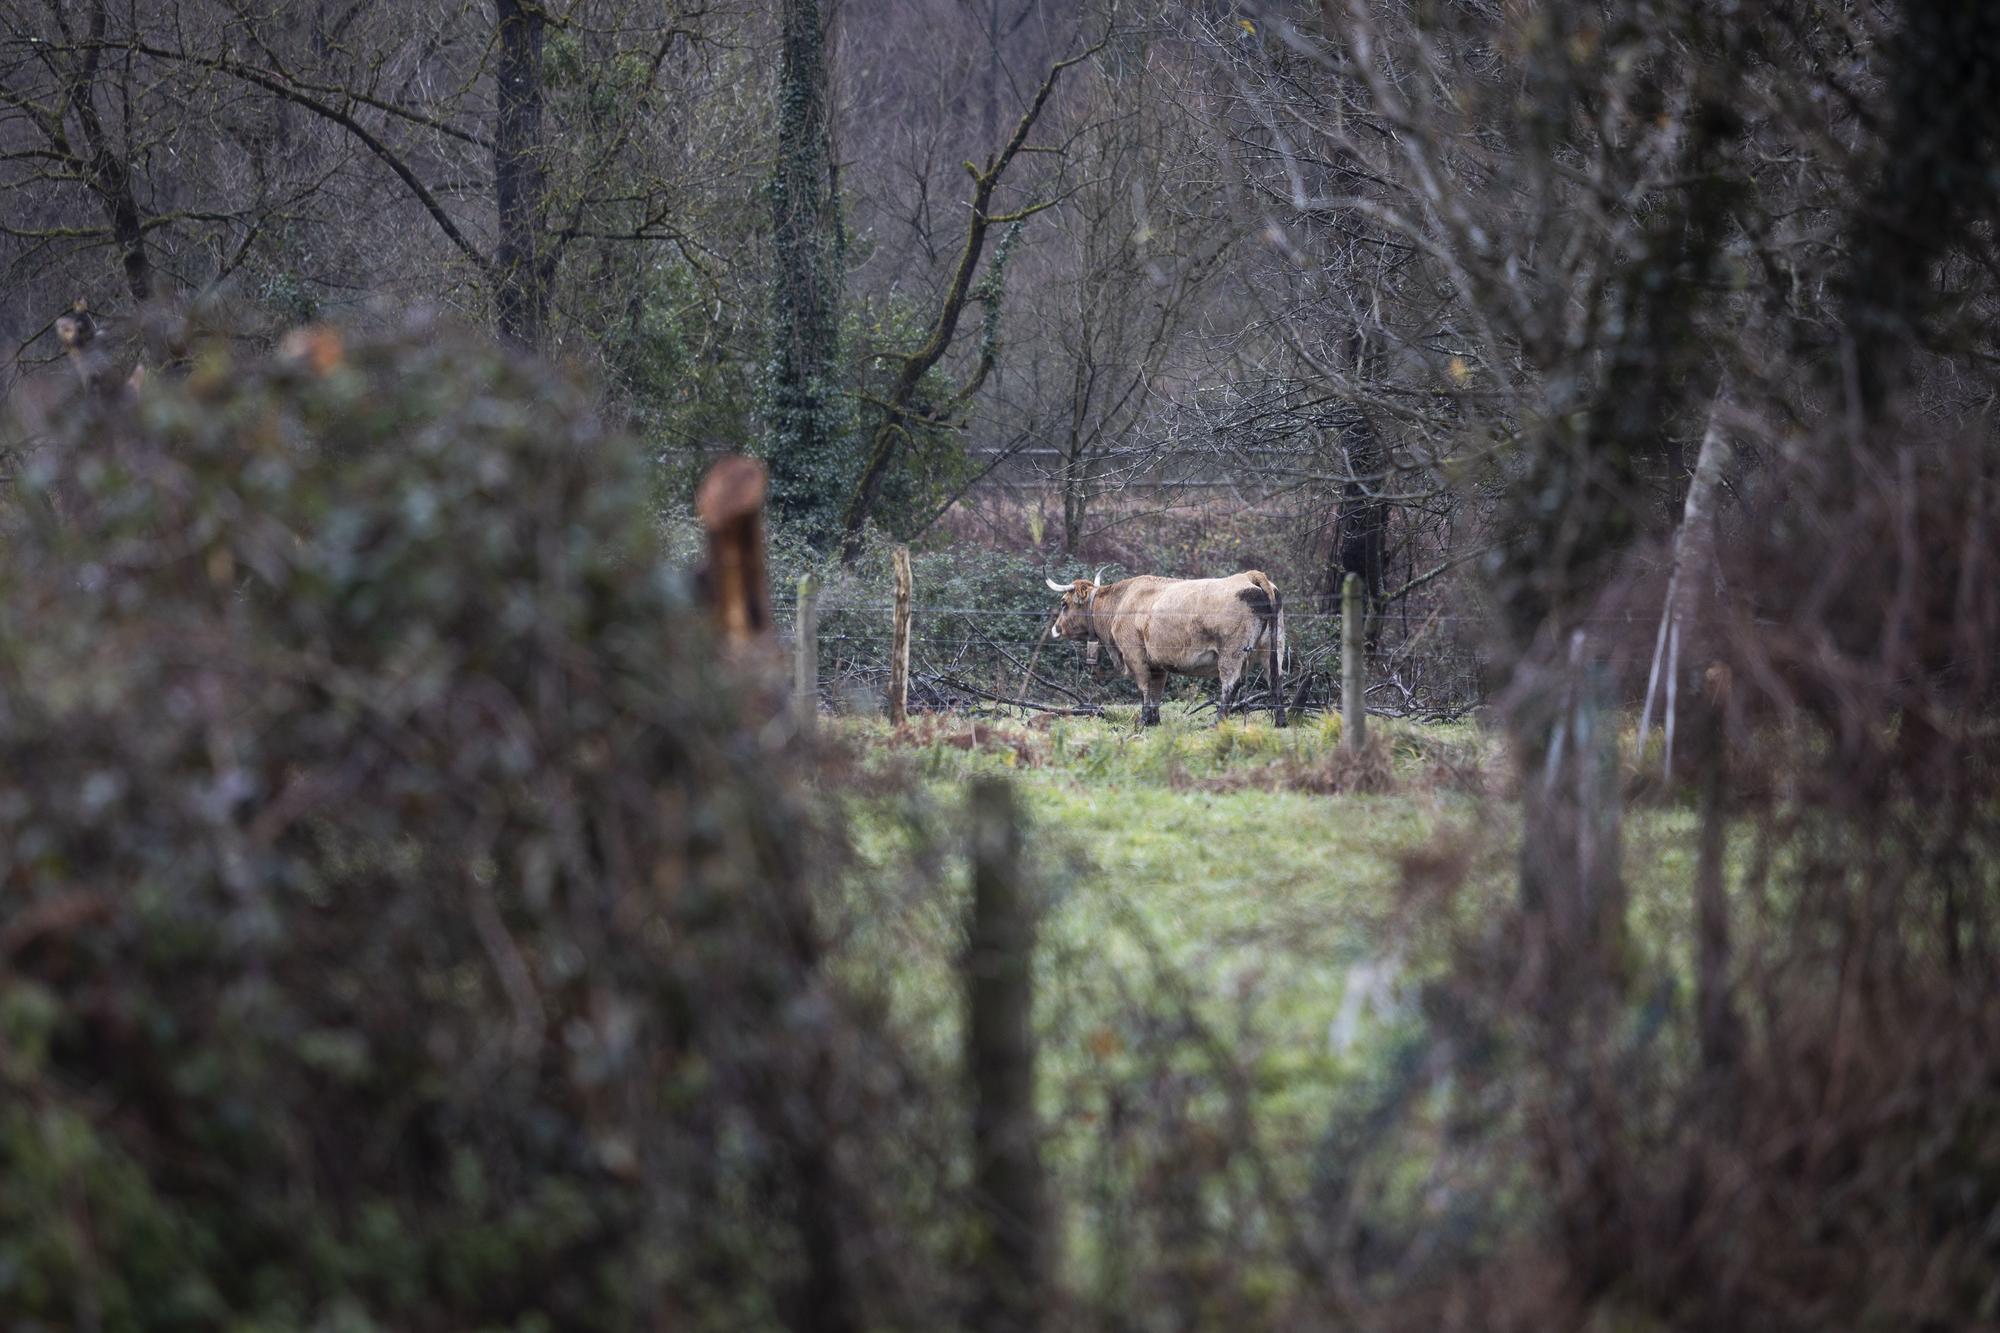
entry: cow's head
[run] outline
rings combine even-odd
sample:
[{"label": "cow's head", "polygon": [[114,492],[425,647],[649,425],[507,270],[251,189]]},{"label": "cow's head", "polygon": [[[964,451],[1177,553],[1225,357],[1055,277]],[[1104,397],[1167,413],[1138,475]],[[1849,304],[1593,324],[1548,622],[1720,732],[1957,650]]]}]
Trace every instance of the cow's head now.
[{"label": "cow's head", "polygon": [[1050,630],[1051,638],[1088,638],[1090,630],[1089,614],[1095,594],[1101,587],[1102,567],[1093,579],[1077,579],[1067,585],[1045,578],[1045,582],[1050,590],[1062,594],[1062,602]]}]

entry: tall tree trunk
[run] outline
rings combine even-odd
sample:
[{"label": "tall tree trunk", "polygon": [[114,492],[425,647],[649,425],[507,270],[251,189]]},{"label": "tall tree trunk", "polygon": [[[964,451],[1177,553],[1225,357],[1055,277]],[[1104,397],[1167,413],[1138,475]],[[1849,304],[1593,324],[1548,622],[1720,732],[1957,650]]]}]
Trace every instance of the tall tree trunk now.
[{"label": "tall tree trunk", "polygon": [[[1610,820],[1618,782],[1615,763],[1605,772],[1591,747],[1611,743],[1607,691],[1585,667],[1580,622],[1653,513],[1643,502],[1647,464],[1659,455],[1662,424],[1684,411],[1686,384],[1704,368],[1701,282],[1661,282],[1662,273],[1709,274],[1718,248],[1726,202],[1717,189],[1690,192],[1682,209],[1664,209],[1650,222],[1646,244],[1605,284],[1605,298],[1624,313],[1619,335],[1606,349],[1601,371],[1531,436],[1528,463],[1509,483],[1501,504],[1503,543],[1492,566],[1491,592],[1516,678],[1507,720],[1524,785],[1521,893],[1525,915],[1552,948],[1541,960],[1547,997],[1561,1009],[1590,995],[1593,981],[1616,985],[1617,956],[1602,949],[1623,934],[1616,843],[1590,831]],[[1682,150],[1687,172],[1702,177],[1721,138],[1721,118],[1691,116]],[[1568,665],[1555,658],[1562,639],[1568,639]]]},{"label": "tall tree trunk", "polygon": [[497,328],[503,339],[522,347],[537,348],[543,343],[549,299],[549,273],[543,247],[542,224],[546,201],[546,172],[542,154],[543,62],[546,16],[538,0],[495,0],[498,47],[493,158],[499,236],[493,263]]},{"label": "tall tree trunk", "polygon": [[1000,88],[1004,75],[1001,46],[1000,0],[986,0],[987,60],[982,111],[982,146],[990,150],[997,140]]},{"label": "tall tree trunk", "polygon": [[1073,358],[1069,421],[1060,477],[1064,508],[1063,552],[1067,555],[1077,555],[1082,539],[1089,506],[1092,466],[1087,419],[1095,384],[1093,353],[1094,318],[1089,299],[1083,300],[1079,314],[1080,326],[1076,351]]},{"label": "tall tree trunk", "polygon": [[1062,550],[1065,555],[1076,555],[1080,546],[1088,510],[1088,498],[1086,492],[1086,462],[1080,456],[1072,439],[1072,448],[1064,458],[1060,476],[1063,504],[1063,523]]},{"label": "tall tree trunk", "polygon": [[135,193],[128,163],[114,151],[93,100],[107,22],[105,0],[94,0],[90,10],[89,41],[68,89],[66,101],[81,130],[86,153],[78,166],[108,219],[120,255],[126,286],[136,302],[146,303],[154,293],[154,273],[145,239],[145,216]]},{"label": "tall tree trunk", "polygon": [[770,187],[775,265],[770,332],[771,369],[765,392],[773,507],[817,542],[832,537],[855,466],[841,395],[839,329],[844,260],[840,208],[833,154],[827,18],[819,0],[783,0],[777,160]]},{"label": "tall tree trunk", "polygon": [[1925,324],[1939,304],[1933,273],[1939,258],[1975,222],[1990,215],[1995,196],[1991,167],[1997,152],[1991,106],[1994,62],[2000,59],[2000,7],[1957,0],[1911,0],[1899,8],[1902,19],[1889,45],[1893,53],[1881,173],[1851,215],[1848,248],[1851,258],[1842,284],[1848,344],[1839,363],[1850,403],[1865,423],[1877,420],[1906,375]]}]

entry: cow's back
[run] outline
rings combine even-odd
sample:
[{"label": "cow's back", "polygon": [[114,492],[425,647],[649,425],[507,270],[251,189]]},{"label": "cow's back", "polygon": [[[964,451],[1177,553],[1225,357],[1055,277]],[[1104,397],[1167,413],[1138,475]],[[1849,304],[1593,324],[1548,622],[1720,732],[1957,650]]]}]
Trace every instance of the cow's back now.
[{"label": "cow's back", "polygon": [[1241,653],[1256,637],[1256,621],[1251,601],[1262,596],[1249,572],[1218,578],[1160,581],[1160,586],[1150,590],[1144,632],[1147,654],[1153,661],[1185,674],[1215,675],[1222,655]]}]

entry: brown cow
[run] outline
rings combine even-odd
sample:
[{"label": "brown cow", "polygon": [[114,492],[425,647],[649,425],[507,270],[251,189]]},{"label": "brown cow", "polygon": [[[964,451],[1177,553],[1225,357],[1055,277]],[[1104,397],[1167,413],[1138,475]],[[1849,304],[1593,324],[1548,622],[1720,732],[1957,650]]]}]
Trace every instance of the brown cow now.
[{"label": "brown cow", "polygon": [[1141,576],[1106,585],[1095,579],[1079,579],[1068,586],[1045,580],[1064,599],[1050,631],[1052,637],[1102,641],[1111,648],[1115,665],[1122,665],[1142,691],[1142,725],[1159,723],[1160,701],[1168,672],[1220,680],[1218,724],[1228,716],[1230,704],[1253,653],[1262,648],[1274,702],[1275,726],[1286,726],[1282,676],[1285,648],[1285,623],[1279,591],[1264,573],[1252,570],[1223,578],[1187,579]]}]

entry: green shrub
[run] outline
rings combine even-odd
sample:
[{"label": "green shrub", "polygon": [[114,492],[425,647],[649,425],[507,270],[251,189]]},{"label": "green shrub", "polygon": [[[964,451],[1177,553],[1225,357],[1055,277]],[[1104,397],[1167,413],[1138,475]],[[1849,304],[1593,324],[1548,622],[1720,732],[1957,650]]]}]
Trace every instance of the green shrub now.
[{"label": "green shrub", "polygon": [[819,969],[807,874],[835,849],[798,799],[794,760],[727,679],[677,574],[661,560],[643,457],[602,430],[581,388],[487,347],[421,332],[349,348],[321,332],[275,363],[244,365],[210,348],[186,382],[154,385],[135,406],[81,419],[31,461],[0,565],[0,1218],[0,1322],[10,1327],[632,1328],[649,1322],[760,1327],[803,1300],[864,1301],[841,1173],[899,1179],[849,1127],[903,1133],[827,1052],[867,1037]]}]

